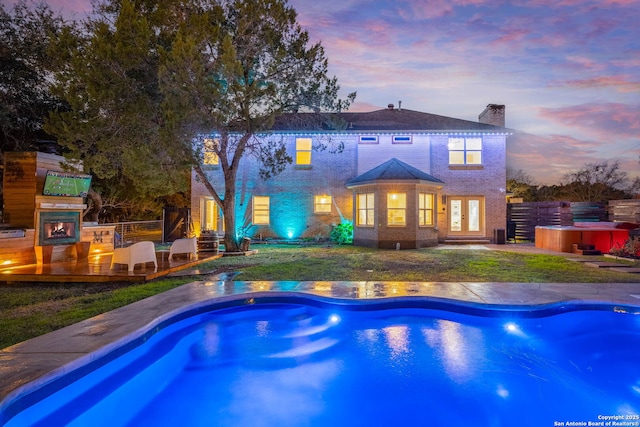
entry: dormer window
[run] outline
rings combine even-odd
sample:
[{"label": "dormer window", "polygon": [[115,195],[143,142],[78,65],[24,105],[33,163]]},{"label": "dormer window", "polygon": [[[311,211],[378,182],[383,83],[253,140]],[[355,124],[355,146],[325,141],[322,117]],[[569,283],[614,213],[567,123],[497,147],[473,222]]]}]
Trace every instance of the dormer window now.
[{"label": "dormer window", "polygon": [[379,139],[377,135],[362,135],[360,136],[359,137],[359,144],[377,144],[379,143]]},{"label": "dormer window", "polygon": [[412,144],[412,136],[410,135],[394,135],[392,138],[392,144]]}]

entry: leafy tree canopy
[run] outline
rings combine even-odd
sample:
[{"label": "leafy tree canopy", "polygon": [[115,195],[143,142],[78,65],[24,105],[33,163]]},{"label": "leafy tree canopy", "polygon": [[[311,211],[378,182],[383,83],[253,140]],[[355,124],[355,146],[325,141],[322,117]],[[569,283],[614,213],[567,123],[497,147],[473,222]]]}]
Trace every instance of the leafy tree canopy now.
[{"label": "leafy tree canopy", "polygon": [[[264,177],[279,173],[291,160],[282,142],[265,143],[254,135],[270,129],[277,117],[289,112],[309,112],[310,122],[337,124],[324,113],[346,109],[356,94],[339,101],[337,80],[327,76],[328,64],[321,44],[309,44],[309,36],[296,22],[296,12],[282,0],[103,0],[94,4],[94,12],[81,29],[67,26],[54,49],[60,65],[53,93],[69,102],[69,109],[51,114],[46,129],[55,134],[72,157],[81,159],[102,185],[102,191],[119,199],[171,194],[181,189],[188,177],[187,171],[193,167],[224,211],[228,244],[235,242],[235,178],[240,160],[246,155],[254,155],[260,160]],[[225,189],[220,194],[209,184],[201,167],[202,156],[201,145],[193,143],[212,133],[220,136],[214,149],[225,177]]]},{"label": "leafy tree canopy", "polygon": [[[292,161],[282,141],[269,143],[255,134],[270,130],[277,118],[285,117],[285,113],[308,112],[307,118],[318,126],[332,121],[329,113],[346,109],[355,97],[355,92],[343,100],[338,98],[339,87],[336,78],[328,77],[328,62],[320,43],[310,44],[308,34],[296,22],[297,13],[282,0],[230,0],[210,3],[187,16],[176,32],[176,37],[170,48],[162,51],[163,59],[160,71],[160,87],[165,97],[164,106],[167,119],[166,133],[172,140],[185,142],[185,152],[191,152],[194,170],[223,210],[226,230],[225,242],[233,251],[237,242],[235,215],[235,180],[240,160],[246,155],[253,155],[261,162],[263,177],[270,177],[280,172]],[[223,173],[225,185],[222,193],[211,185],[201,167],[201,154],[193,143],[201,134],[217,134],[218,143],[213,147]]]},{"label": "leafy tree canopy", "polygon": [[619,199],[632,198],[640,192],[640,178],[630,180],[626,171],[620,170],[619,162],[604,161],[597,163],[588,163],[581,169],[565,174],[561,183],[557,185],[543,186],[536,185],[531,177],[521,170],[515,171],[507,170],[507,188],[516,197],[521,197],[526,201],[547,201],[602,202]]},{"label": "leafy tree canopy", "polygon": [[189,161],[185,160],[180,149],[164,142],[160,136],[163,123],[161,104],[163,100],[158,83],[159,48],[165,34],[156,23],[159,18],[165,19],[161,2],[137,2],[125,0],[121,2],[96,4],[94,13],[81,27],[67,26],[53,49],[60,63],[53,92],[68,102],[69,109],[51,114],[45,128],[57,136],[59,144],[67,150],[68,157],[82,159],[85,170],[94,174],[94,184],[103,196],[115,204],[146,205],[162,196],[166,196],[186,190],[189,176]]},{"label": "leafy tree canopy", "polygon": [[604,201],[624,198],[626,188],[628,185],[628,174],[624,171],[620,170],[619,161],[614,162],[604,161],[599,163],[592,163],[586,164],[584,168],[574,172],[568,173],[564,176],[563,188],[565,192],[571,201],[585,202],[592,201]]},{"label": "leafy tree canopy", "polygon": [[50,92],[51,78],[55,63],[48,50],[51,40],[58,37],[64,25],[63,19],[55,15],[45,3],[41,3],[30,9],[24,0],[20,0],[13,8],[12,13],[6,10],[4,5],[0,3],[0,151],[28,150],[34,149],[36,141],[48,137],[42,130],[42,122],[50,110],[59,108],[63,105],[60,100]]}]

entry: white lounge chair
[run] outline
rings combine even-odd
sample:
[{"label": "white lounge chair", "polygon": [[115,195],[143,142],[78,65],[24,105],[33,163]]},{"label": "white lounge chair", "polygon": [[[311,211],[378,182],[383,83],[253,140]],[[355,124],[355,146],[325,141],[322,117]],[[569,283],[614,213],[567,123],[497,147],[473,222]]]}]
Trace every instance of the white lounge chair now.
[{"label": "white lounge chair", "polygon": [[189,254],[189,259],[191,259],[192,254],[195,255],[197,254],[197,238],[193,237],[194,238],[186,238],[176,239],[172,244],[169,251],[169,260],[171,260],[174,254],[180,254],[185,253]]},{"label": "white lounge chair", "polygon": [[129,272],[133,272],[135,264],[153,262],[155,267],[154,271],[157,271],[157,262],[154,243],[149,241],[142,241],[134,244],[128,247],[114,249],[110,268],[114,269],[114,264],[127,264]]}]

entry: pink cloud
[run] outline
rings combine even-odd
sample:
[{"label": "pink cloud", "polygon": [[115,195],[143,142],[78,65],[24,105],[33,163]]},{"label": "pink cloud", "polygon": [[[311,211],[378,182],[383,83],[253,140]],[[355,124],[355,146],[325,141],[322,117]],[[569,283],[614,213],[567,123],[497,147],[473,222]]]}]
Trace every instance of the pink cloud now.
[{"label": "pink cloud", "polygon": [[592,103],[561,108],[539,108],[539,116],[555,123],[574,128],[584,132],[588,132],[603,140],[611,140],[617,138],[638,138],[640,131],[640,105],[630,105],[619,103]]},{"label": "pink cloud", "polygon": [[561,82],[557,82],[553,85],[562,86],[571,86],[579,88],[597,88],[610,87],[619,92],[640,92],[640,81],[633,81],[631,76],[625,75],[611,75],[609,76],[601,76],[590,78],[574,80],[569,80]]},{"label": "pink cloud", "polygon": [[521,29],[509,29],[504,31],[502,35],[494,41],[494,43],[501,44],[505,43],[513,46],[513,44],[517,42],[521,42],[526,36],[530,34],[529,30]]},{"label": "pink cloud", "polygon": [[349,110],[349,112],[368,112],[383,109],[383,107],[366,102],[360,102],[356,101],[354,103]]},{"label": "pink cloud", "polygon": [[518,132],[509,138],[507,146],[507,166],[515,170],[523,170],[535,178],[538,184],[545,185],[558,184],[566,173],[578,170],[588,163],[592,163],[602,161],[599,151],[603,144],[596,141],[579,139],[566,135],[548,135],[544,136]]},{"label": "pink cloud", "polygon": [[518,0],[513,3],[521,6],[533,8],[538,8],[542,7],[555,9],[565,7],[580,7],[586,10],[594,8],[606,8],[614,6],[630,7],[635,6],[640,4],[639,0],[579,0]]}]

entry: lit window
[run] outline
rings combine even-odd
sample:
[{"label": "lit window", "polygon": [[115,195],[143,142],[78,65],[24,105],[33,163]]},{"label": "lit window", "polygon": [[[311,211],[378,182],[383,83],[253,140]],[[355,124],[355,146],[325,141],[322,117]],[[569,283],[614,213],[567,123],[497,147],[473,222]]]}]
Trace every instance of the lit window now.
[{"label": "lit window", "polygon": [[269,225],[270,200],[269,196],[253,196],[253,224],[258,225]]},{"label": "lit window", "polygon": [[402,226],[406,225],[406,193],[387,193],[387,224],[394,226]]},{"label": "lit window", "polygon": [[457,138],[449,138],[448,146],[449,152],[449,164],[454,165],[482,165],[482,139],[477,137],[469,138],[455,137]]},{"label": "lit window", "polygon": [[219,146],[219,140],[215,139],[206,138],[204,141],[204,165],[219,165],[219,157],[215,151]]},{"label": "lit window", "polygon": [[366,226],[374,226],[374,202],[375,200],[374,193],[359,193],[357,199],[357,225]]},{"label": "lit window", "polygon": [[311,165],[311,158],[312,142],[311,138],[296,138],[296,165]]},{"label": "lit window", "polygon": [[314,201],[314,213],[331,213],[332,204],[332,200],[331,196],[327,195],[322,195],[320,196],[315,196]]},{"label": "lit window", "polygon": [[429,193],[419,193],[418,207],[419,225],[421,226],[434,225],[434,195]]}]

